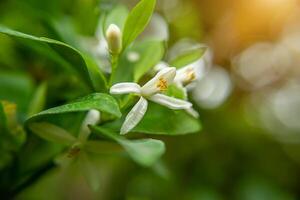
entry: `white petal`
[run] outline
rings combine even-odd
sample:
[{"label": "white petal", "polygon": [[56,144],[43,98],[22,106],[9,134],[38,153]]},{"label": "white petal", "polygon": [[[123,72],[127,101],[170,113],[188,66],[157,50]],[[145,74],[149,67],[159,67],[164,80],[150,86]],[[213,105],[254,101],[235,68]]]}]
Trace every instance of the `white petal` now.
[{"label": "white petal", "polygon": [[154,66],[154,71],[157,72],[165,68],[169,67],[169,66],[166,62],[162,61],[160,62]]},{"label": "white petal", "polygon": [[125,134],[127,133],[137,125],[143,117],[147,109],[148,103],[146,99],[142,97],[141,96],[139,100],[136,104],[128,114],[126,117],[124,122],[121,128],[120,133],[121,134]]},{"label": "white petal", "polygon": [[176,73],[176,77],[174,78],[174,82],[178,82],[183,84],[184,85],[190,84],[190,83],[199,79],[203,77],[205,69],[203,59],[202,61],[201,59],[197,61],[184,67],[179,69]]},{"label": "white petal", "polygon": [[90,130],[88,126],[89,125],[96,125],[100,120],[100,112],[98,110],[92,109],[87,113],[87,114],[83,122],[82,123],[80,132],[78,137],[80,141],[85,142],[87,139],[91,131]]},{"label": "white petal", "polygon": [[110,88],[110,93],[113,94],[124,94],[133,93],[140,94],[141,88],[138,84],[134,83],[127,82],[123,83],[118,83],[114,85]]},{"label": "white petal", "polygon": [[195,118],[199,118],[199,114],[196,110],[191,107],[191,108],[185,110],[186,112]]},{"label": "white petal", "polygon": [[149,81],[142,87],[142,94],[146,96],[148,96],[156,93],[162,90],[158,87],[158,85],[159,81],[161,80],[165,81],[166,85],[166,86],[170,85],[173,81],[176,75],[176,68],[174,67],[168,67],[162,69]]},{"label": "white petal", "polygon": [[153,101],[157,103],[165,106],[171,109],[176,109],[174,110],[181,109],[186,109],[191,108],[192,104],[190,102],[175,98],[171,97],[161,94],[156,94],[149,97],[149,100]]}]

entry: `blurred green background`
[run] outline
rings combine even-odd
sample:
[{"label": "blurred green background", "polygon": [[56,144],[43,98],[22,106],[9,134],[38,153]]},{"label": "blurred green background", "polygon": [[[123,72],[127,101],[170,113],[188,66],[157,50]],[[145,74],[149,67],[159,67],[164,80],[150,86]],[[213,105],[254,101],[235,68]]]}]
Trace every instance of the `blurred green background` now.
[{"label": "blurred green background", "polygon": [[[29,200],[52,199],[115,199],[142,200],[154,199],[221,200],[226,199],[249,200],[289,200],[300,199],[300,65],[300,25],[298,24],[300,3],[296,0],[175,0],[159,0],[155,11],[168,23],[169,37],[168,46],[172,46],[181,38],[191,38],[199,42],[209,44],[213,53],[213,69],[225,69],[225,83],[222,82],[224,74],[222,70],[221,77],[208,74],[202,81],[201,92],[206,95],[194,99],[204,128],[199,134],[171,137],[161,137],[166,143],[167,151],[161,162],[153,168],[141,168],[125,157],[111,156],[96,159],[101,177],[101,186],[99,191],[93,192],[75,169],[67,169],[53,168],[15,198]],[[85,90],[75,77],[68,75],[70,68],[47,48],[42,48],[0,35],[0,99],[17,103],[18,121],[22,122],[26,119],[28,105],[37,86],[47,80],[48,92],[46,100],[46,107],[51,107],[76,97]],[[117,3],[122,3],[130,8],[138,2],[134,0],[119,1],[115,0],[0,0],[0,23],[20,31],[38,36],[43,36],[64,41],[75,46],[79,46],[79,37],[94,37],[99,17]],[[45,141],[38,148],[32,144],[24,144],[32,150],[22,152],[25,160],[19,165],[25,169],[49,158],[61,149]],[[5,178],[6,173],[14,173],[14,169],[1,169],[1,193],[9,183]],[[12,159],[5,157],[2,151],[0,166]],[[230,80],[230,90],[226,88],[226,79]],[[208,88],[216,91],[218,95],[212,95]]]}]

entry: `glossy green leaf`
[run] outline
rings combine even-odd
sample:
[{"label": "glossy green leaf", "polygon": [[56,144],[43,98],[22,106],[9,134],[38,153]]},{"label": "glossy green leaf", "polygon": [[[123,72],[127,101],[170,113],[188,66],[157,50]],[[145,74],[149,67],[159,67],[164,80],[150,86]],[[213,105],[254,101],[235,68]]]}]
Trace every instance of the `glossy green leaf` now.
[{"label": "glossy green leaf", "polygon": [[26,121],[29,122],[39,117],[46,115],[58,114],[74,112],[87,111],[91,109],[95,109],[112,115],[116,117],[120,117],[121,115],[121,111],[120,113],[119,107],[115,99],[111,96],[107,94],[97,93],[95,93],[81,98],[73,102],[60,106],[49,109],[41,112],[33,116],[29,119]]},{"label": "glossy green leaf", "polygon": [[70,145],[76,141],[76,138],[70,134],[70,133],[63,129],[55,125],[45,122],[41,122],[39,123],[32,123],[29,125],[29,129],[36,134],[42,138],[49,141],[60,144],[66,145]]},{"label": "glossy green leaf", "polygon": [[[131,132],[138,132],[147,134],[168,135],[182,135],[200,132],[202,128],[200,120],[193,117],[183,110],[177,110],[179,111],[172,110],[160,105],[153,103],[149,102],[148,108],[146,114],[136,127]],[[125,116],[120,119],[113,122],[102,125],[106,128],[111,129],[115,131],[119,131],[122,124],[124,120]]]},{"label": "glossy green leaf", "polygon": [[46,99],[46,95],[47,85],[46,83],[42,83],[42,84],[38,86],[34,94],[33,95],[32,99],[30,103],[28,112],[28,116],[30,116],[37,113],[42,111],[45,105]]},{"label": "glossy green leaf", "polygon": [[170,61],[170,65],[175,67],[178,68],[183,67],[196,61],[201,58],[204,53],[205,53],[206,47],[200,47],[198,48],[184,52],[183,53],[179,55],[175,58]]},{"label": "glossy green leaf", "polygon": [[153,67],[163,58],[164,54],[164,47],[163,42],[155,41],[148,41],[143,43],[136,48],[139,53],[139,59],[134,65],[134,81],[136,82],[147,72]]},{"label": "glossy green leaf", "polygon": [[195,119],[184,111],[175,111],[159,105],[151,103],[148,108],[147,112],[142,120],[133,130],[134,132],[138,132],[152,134],[175,135],[181,135],[200,132],[201,126],[199,119]]},{"label": "glossy green leaf", "polygon": [[126,20],[126,21],[123,34],[123,47],[124,49],[135,40],[140,33],[142,33],[149,22],[155,7],[156,1],[157,0],[141,0],[132,10],[129,14]]},{"label": "glossy green leaf", "polygon": [[127,152],[129,155],[133,160],[141,165],[146,166],[148,167],[153,165],[162,156],[165,151],[165,146],[163,142],[159,140],[151,139],[147,139],[129,140],[119,135],[104,128],[100,127],[94,127],[96,126],[92,127],[93,132],[98,133],[105,136],[106,137],[115,141],[121,145]]},{"label": "glossy green leaf", "polygon": [[104,76],[99,69],[95,61],[93,61],[91,57],[83,53],[71,46],[62,42],[55,40],[43,37],[38,37],[20,32],[10,29],[4,26],[0,25],[0,33],[2,33],[13,37],[30,40],[48,44],[60,55],[71,63],[76,70],[78,75],[84,80],[86,84],[93,88],[97,91],[102,91],[106,89],[106,81]]}]

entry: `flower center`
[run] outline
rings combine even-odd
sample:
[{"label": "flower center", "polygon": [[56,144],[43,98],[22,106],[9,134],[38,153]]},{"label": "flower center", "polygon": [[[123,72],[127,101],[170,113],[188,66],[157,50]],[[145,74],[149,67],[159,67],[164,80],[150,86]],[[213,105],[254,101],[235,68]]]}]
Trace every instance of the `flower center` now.
[{"label": "flower center", "polygon": [[196,79],[196,75],[194,70],[190,68],[190,70],[189,68],[186,72],[186,82],[189,83]]},{"label": "flower center", "polygon": [[159,79],[156,85],[156,86],[160,91],[164,91],[167,90],[168,86],[167,81],[163,78],[162,77],[160,78]]}]

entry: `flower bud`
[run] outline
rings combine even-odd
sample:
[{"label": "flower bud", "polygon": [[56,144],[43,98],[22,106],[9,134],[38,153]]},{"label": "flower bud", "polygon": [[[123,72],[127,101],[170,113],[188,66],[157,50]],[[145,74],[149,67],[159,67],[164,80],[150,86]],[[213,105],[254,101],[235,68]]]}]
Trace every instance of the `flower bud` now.
[{"label": "flower bud", "polygon": [[114,24],[110,24],[106,32],[106,38],[108,45],[109,50],[111,54],[119,54],[122,48],[122,34],[118,26]]}]

